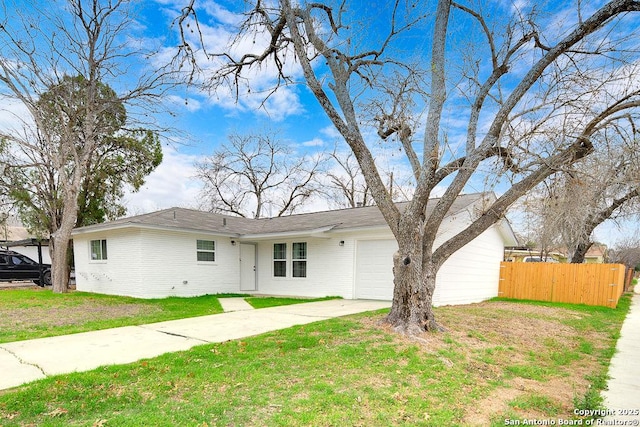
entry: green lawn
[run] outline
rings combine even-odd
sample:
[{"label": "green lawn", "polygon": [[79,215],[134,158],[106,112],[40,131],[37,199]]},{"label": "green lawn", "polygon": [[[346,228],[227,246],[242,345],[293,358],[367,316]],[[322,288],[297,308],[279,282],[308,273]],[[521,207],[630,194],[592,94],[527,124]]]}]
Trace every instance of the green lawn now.
[{"label": "green lawn", "polygon": [[275,306],[279,306],[297,304],[304,302],[318,301],[334,299],[338,299],[340,297],[330,297],[311,299],[302,300],[299,298],[273,297],[249,297],[245,299],[251,306],[257,309],[261,308],[265,308]]},{"label": "green lawn", "polygon": [[[218,299],[223,297],[246,296],[241,294],[210,295],[187,298],[172,297],[160,299],[144,299],[77,292],[72,292],[65,294],[54,294],[50,290],[38,288],[0,290],[0,343],[74,333],[100,329],[141,324],[221,313],[223,311]],[[313,301],[317,299],[265,298],[248,298],[248,302],[257,308]]]},{"label": "green lawn", "polygon": [[630,299],[625,295],[617,309],[496,301],[465,306],[436,308],[436,316],[449,331],[413,339],[398,335],[379,323],[385,311],[323,321],[240,340],[204,346],[126,365],[100,368],[90,372],[54,377],[0,393],[0,426],[18,426],[358,426],[503,426],[506,419],[571,419],[575,408],[595,408],[600,404],[598,392],[604,385],[607,367]]}]

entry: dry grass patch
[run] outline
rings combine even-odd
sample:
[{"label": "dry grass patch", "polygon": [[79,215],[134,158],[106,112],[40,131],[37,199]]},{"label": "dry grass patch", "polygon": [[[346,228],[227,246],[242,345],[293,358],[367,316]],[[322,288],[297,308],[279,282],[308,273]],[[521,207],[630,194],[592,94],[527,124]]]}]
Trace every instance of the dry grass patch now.
[{"label": "dry grass patch", "polygon": [[[465,409],[462,418],[462,425],[483,426],[502,423],[505,418],[535,419],[553,416],[571,420],[577,402],[591,390],[593,377],[604,377],[608,360],[603,360],[602,352],[615,344],[615,335],[607,328],[582,330],[571,325],[575,320],[588,322],[590,315],[561,306],[546,306],[497,301],[463,306],[436,308],[436,316],[447,332],[439,334],[427,334],[412,338],[394,334],[391,328],[383,323],[384,316],[361,319],[361,324],[367,328],[382,328],[398,347],[417,346],[424,355],[440,354],[439,359],[449,368],[461,363],[477,385],[487,387],[487,394]],[[528,396],[541,397],[549,401],[551,409],[545,412],[529,405],[518,405],[517,400]],[[453,360],[441,354],[454,354],[459,360]],[[591,351],[584,353],[584,342]]]},{"label": "dry grass patch", "polygon": [[141,316],[159,312],[160,308],[147,305],[139,304],[115,305],[106,305],[96,300],[75,305],[71,308],[65,307],[38,307],[11,309],[0,307],[0,328],[5,330],[18,328],[33,329],[37,328],[46,322],[50,326],[56,327],[81,324],[93,321],[109,320],[115,318]]}]

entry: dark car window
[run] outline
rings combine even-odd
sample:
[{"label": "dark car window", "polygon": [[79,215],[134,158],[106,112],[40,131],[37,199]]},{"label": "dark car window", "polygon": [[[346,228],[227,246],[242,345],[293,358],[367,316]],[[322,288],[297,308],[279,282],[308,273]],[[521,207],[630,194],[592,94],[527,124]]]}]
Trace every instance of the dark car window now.
[{"label": "dark car window", "polygon": [[6,256],[6,255],[1,254],[3,255],[0,255],[0,264],[6,264],[4,265],[8,264],[8,260]]},{"label": "dark car window", "polygon": [[35,264],[35,262],[25,256],[13,255],[12,257],[12,261],[14,265],[26,264],[31,265]]}]

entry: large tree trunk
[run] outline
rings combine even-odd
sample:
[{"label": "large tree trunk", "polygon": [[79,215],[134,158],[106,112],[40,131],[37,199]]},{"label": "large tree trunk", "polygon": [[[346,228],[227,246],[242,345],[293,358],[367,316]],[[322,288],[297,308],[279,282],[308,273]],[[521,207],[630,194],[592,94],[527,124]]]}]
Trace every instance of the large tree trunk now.
[{"label": "large tree trunk", "polygon": [[69,273],[68,253],[71,234],[75,224],[77,215],[66,214],[67,209],[63,215],[61,227],[57,230],[52,239],[53,243],[52,258],[52,291],[55,293],[64,293],[68,291]]},{"label": "large tree trunk", "polygon": [[396,331],[412,335],[418,334],[427,331],[442,331],[443,329],[436,321],[432,304],[433,294],[435,290],[436,272],[433,266],[428,266],[427,271],[423,271],[420,259],[416,262],[411,261],[409,257],[402,257],[398,251],[394,256],[394,293],[392,307],[386,321],[394,327]]},{"label": "large tree trunk", "polygon": [[58,232],[52,239],[53,247],[51,255],[52,255],[52,291],[55,293],[64,293],[68,292],[68,288],[69,268],[67,260],[67,252],[69,245],[69,236],[65,237]]},{"label": "large tree trunk", "polygon": [[593,244],[593,242],[583,242],[578,244],[575,249],[571,258],[571,263],[575,264],[584,263],[586,254],[590,248]]},{"label": "large tree trunk", "polygon": [[53,246],[52,255],[52,291],[55,293],[68,293],[69,272],[68,253],[71,234],[75,226],[78,216],[78,194],[83,174],[79,171],[77,167],[71,183],[67,184],[65,191],[64,209],[62,215],[59,228],[52,235]]},{"label": "large tree trunk", "polygon": [[386,321],[396,329],[396,331],[412,335],[418,334],[428,331],[440,331],[444,329],[436,322],[432,304],[433,295],[435,290],[437,267],[431,260],[430,254],[424,255],[422,221],[412,220],[414,226],[401,226],[398,238],[399,249],[394,255],[393,261],[394,285],[394,293],[392,307]]}]

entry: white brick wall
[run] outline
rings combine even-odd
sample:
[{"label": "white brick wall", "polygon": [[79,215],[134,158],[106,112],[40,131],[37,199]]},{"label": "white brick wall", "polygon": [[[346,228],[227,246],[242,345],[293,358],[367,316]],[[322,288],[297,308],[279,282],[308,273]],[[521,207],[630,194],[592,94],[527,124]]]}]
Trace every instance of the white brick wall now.
[{"label": "white brick wall", "polygon": [[[142,290],[139,285],[141,272],[140,258],[140,230],[120,230],[110,232],[78,236],[74,236],[74,260],[76,272],[76,289],[82,291],[121,295],[142,296]],[[107,240],[108,260],[91,260],[90,251],[90,240]]]},{"label": "white brick wall", "polygon": [[[78,290],[108,294],[127,295],[143,298],[159,298],[169,296],[191,296],[239,291],[239,245],[232,246],[230,237],[156,230],[117,230],[107,232],[88,234],[74,237],[74,248],[76,264],[76,285]],[[196,256],[196,242],[199,239],[216,241],[216,262],[198,262]],[[107,239],[108,259],[104,261],[89,261],[89,242],[96,239]]]}]

